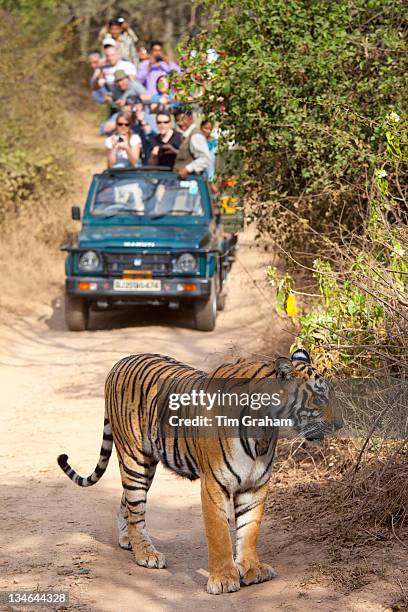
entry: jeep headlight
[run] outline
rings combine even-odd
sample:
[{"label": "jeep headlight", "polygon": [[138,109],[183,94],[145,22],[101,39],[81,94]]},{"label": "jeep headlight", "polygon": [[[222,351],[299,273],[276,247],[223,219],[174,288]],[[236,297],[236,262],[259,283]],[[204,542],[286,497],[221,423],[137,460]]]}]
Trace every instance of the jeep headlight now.
[{"label": "jeep headlight", "polygon": [[78,267],[81,271],[89,272],[94,271],[101,269],[101,258],[99,254],[94,251],[90,250],[81,254],[79,258]]},{"label": "jeep headlight", "polygon": [[190,253],[183,253],[177,257],[175,264],[175,269],[180,272],[187,273],[194,272],[197,268],[197,258]]}]

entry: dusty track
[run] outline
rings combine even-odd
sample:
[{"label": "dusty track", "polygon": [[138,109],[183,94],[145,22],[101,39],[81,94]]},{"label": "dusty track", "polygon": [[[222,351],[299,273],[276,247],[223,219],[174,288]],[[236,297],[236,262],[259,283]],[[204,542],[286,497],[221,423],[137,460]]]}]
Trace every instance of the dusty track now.
[{"label": "dusty track", "polygon": [[[302,542],[293,541],[293,527],[289,539],[287,524],[273,532],[265,519],[259,547],[263,558],[274,565],[279,575],[271,582],[246,588],[237,593],[215,598],[206,594],[206,546],[201,516],[199,484],[186,482],[159,468],[148,499],[148,523],[155,544],[167,556],[168,568],[164,570],[149,570],[136,566],[131,554],[117,547],[116,517],[121,491],[116,458],[112,458],[107,473],[98,485],[88,490],[75,487],[56,466],[56,455],[65,451],[76,469],[83,475],[91,473],[99,453],[103,416],[103,387],[105,376],[114,362],[127,354],[144,351],[168,354],[201,368],[208,368],[236,354],[248,355],[265,347],[265,336],[274,339],[269,352],[285,353],[291,338],[284,333],[269,304],[252,283],[250,276],[263,284],[264,268],[271,258],[253,247],[249,236],[244,236],[230,282],[230,297],[227,310],[220,314],[216,331],[208,334],[195,331],[186,319],[176,313],[136,310],[94,316],[91,331],[80,334],[68,333],[65,328],[60,295],[56,295],[52,306],[45,306],[1,329],[0,356],[1,413],[0,418],[2,436],[0,471],[2,536],[0,558],[0,589],[62,589],[71,591],[70,610],[129,612],[165,610],[275,610],[381,610],[367,598],[357,602],[341,600],[325,587],[317,584],[304,593],[301,584],[311,562],[317,559]],[[85,134],[82,173],[85,182],[91,170],[102,165],[95,136]]]},{"label": "dusty track", "polygon": [[[77,334],[65,331],[62,308],[45,308],[41,314],[21,319],[10,328],[3,328],[1,346],[2,429],[3,433],[1,482],[5,505],[2,509],[2,521],[7,521],[3,542],[0,588],[64,587],[70,589],[74,608],[90,610],[152,610],[190,606],[192,598],[201,609],[214,606],[229,608],[232,602],[213,598],[205,594],[206,546],[202,524],[198,486],[159,470],[150,493],[148,519],[153,537],[168,558],[169,569],[147,571],[134,565],[131,554],[117,548],[115,518],[120,496],[120,482],[115,457],[100,484],[93,489],[83,490],[75,486],[60,472],[55,460],[58,453],[65,450],[80,473],[87,473],[93,468],[99,452],[103,414],[103,382],[112,364],[124,355],[141,351],[162,352],[200,367],[209,367],[233,354],[246,354],[256,350],[268,325],[276,322],[268,304],[251,284],[238,262],[231,280],[229,306],[219,317],[216,331],[208,334],[195,331],[182,316],[173,313],[133,311],[99,314],[93,318],[93,331]],[[239,254],[250,273],[262,280],[266,256],[248,248],[244,241]],[[233,598],[237,605],[267,597],[269,584],[245,590]],[[275,351],[286,351],[286,346],[275,343]]]}]

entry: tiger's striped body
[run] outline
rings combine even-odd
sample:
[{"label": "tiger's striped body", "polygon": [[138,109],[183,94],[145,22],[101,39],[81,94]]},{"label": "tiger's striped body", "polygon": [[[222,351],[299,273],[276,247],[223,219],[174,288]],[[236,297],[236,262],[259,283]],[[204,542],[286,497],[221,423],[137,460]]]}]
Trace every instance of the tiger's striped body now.
[{"label": "tiger's striped body", "polygon": [[[113,367],[107,379],[105,389],[106,408],[103,440],[99,462],[92,475],[85,479],[79,476],[68,464],[66,454],[58,458],[59,465],[75,483],[81,486],[90,486],[97,482],[106,469],[114,442],[118,456],[123,488],[123,494],[118,518],[119,542],[123,548],[132,548],[137,563],[143,566],[161,568],[165,566],[164,556],[154,548],[147,531],[145,521],[146,497],[159,461],[178,474],[192,480],[200,478],[203,513],[207,536],[209,557],[209,571],[208,592],[215,594],[239,589],[240,583],[249,584],[271,579],[275,574],[271,567],[259,561],[256,551],[256,543],[264,508],[278,431],[273,427],[263,442],[243,438],[211,437],[165,436],[160,425],[158,393],[163,379],[169,381],[172,393],[186,392],[194,386],[206,385],[210,379],[262,378],[292,376],[304,379],[306,385],[321,378],[304,359],[291,361],[281,358],[272,364],[242,362],[220,366],[209,375],[168,357],[150,354],[140,354],[124,358]],[[235,561],[233,555],[227,515],[230,498],[234,503],[237,537]],[[324,385],[319,392],[326,393]]]}]

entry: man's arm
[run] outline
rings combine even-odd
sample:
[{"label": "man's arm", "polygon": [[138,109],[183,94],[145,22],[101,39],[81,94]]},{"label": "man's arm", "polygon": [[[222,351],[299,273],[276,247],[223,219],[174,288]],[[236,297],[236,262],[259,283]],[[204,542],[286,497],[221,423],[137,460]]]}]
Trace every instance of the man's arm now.
[{"label": "man's arm", "polygon": [[168,61],[162,62],[161,63],[162,67],[169,73],[172,71],[175,71],[180,74],[181,73],[181,69],[179,65],[175,62],[167,60]]},{"label": "man's arm", "polygon": [[138,37],[135,31],[130,27],[128,27],[128,28],[126,31],[129,36],[132,40],[135,45],[138,41]]},{"label": "man's arm", "polygon": [[105,81],[103,72],[102,68],[97,68],[94,72],[91,78],[91,86],[93,90],[99,89],[99,88],[104,86],[105,85]]},{"label": "man's arm", "polygon": [[137,53],[136,47],[134,42],[130,37],[129,52],[130,60],[136,67],[139,63],[139,59]]},{"label": "man's arm", "polygon": [[201,173],[210,166],[211,159],[210,154],[208,147],[207,141],[204,135],[196,133],[191,137],[190,142],[190,151],[194,158],[193,161],[186,165],[186,168],[189,173]]},{"label": "man's arm", "polygon": [[130,96],[136,96],[140,97],[143,101],[148,101],[151,99],[150,98],[145,87],[138,81],[131,81],[127,90],[125,93],[125,97],[126,99]]},{"label": "man's arm", "polygon": [[141,62],[140,63],[137,69],[137,73],[136,78],[142,85],[146,85],[146,80],[150,67],[150,65],[149,60],[145,60]]}]

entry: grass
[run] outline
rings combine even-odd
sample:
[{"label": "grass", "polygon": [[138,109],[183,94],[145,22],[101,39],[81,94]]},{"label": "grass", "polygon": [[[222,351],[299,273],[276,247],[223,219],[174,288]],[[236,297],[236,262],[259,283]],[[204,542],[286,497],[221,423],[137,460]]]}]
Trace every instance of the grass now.
[{"label": "grass", "polygon": [[47,303],[62,289],[64,276],[64,254],[59,251],[59,244],[64,235],[67,217],[65,208],[55,206],[54,208],[34,215],[27,212],[10,222],[6,229],[4,223],[2,230],[4,234],[0,246],[0,299],[1,317],[4,319],[9,317],[11,313],[18,315],[28,315],[36,304]]}]

